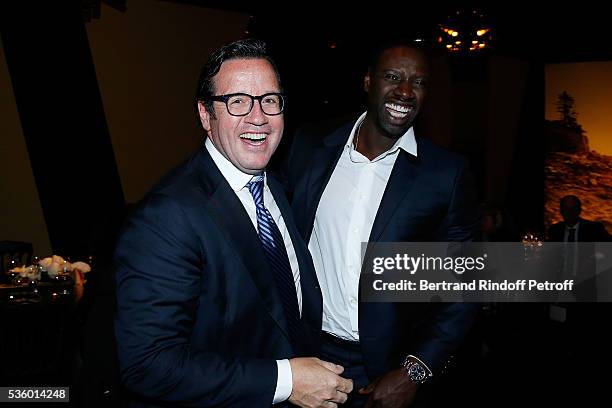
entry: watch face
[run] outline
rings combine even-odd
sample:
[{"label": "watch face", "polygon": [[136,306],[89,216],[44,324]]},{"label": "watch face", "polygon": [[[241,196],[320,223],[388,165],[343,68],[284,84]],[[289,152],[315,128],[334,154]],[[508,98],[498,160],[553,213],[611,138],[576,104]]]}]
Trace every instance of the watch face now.
[{"label": "watch face", "polygon": [[426,377],[426,373],[424,369],[420,364],[416,363],[409,368],[408,372],[411,379],[416,382],[421,381],[423,381]]}]

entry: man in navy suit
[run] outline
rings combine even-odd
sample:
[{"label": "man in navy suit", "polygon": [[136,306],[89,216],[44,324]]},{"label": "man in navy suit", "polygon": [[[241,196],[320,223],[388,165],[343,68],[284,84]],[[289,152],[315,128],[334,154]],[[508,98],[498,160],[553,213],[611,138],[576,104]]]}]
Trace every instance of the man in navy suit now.
[{"label": "man in navy suit", "polygon": [[367,95],[367,111],[358,118],[329,132],[306,127],[297,132],[290,154],[287,180],[295,218],[302,235],[309,246],[323,294],[323,331],[322,356],[344,366],[346,376],[353,379],[358,394],[349,396],[349,406],[405,407],[411,404],[420,385],[437,376],[472,324],[477,308],[470,304],[368,303],[358,301],[361,263],[361,242],[452,241],[470,240],[478,223],[473,186],[463,159],[414,134],[413,123],[423,102],[430,78],[425,54],[411,44],[397,43],[381,46],[373,56],[363,85]]},{"label": "man in navy suit", "polygon": [[[582,208],[581,200],[576,195],[566,195],[560,199],[560,212],[564,221],[553,224],[548,230],[548,241],[561,243],[559,261],[563,276],[574,280],[573,296],[577,302],[557,303],[549,305],[550,318],[555,321],[550,331],[555,337],[551,351],[556,359],[561,354],[565,365],[579,366],[586,372],[596,371],[602,366],[608,366],[610,362],[608,348],[612,337],[601,327],[608,323],[611,312],[609,303],[597,301],[598,286],[604,282],[596,273],[595,243],[610,242],[610,235],[602,223],[581,218]],[[582,393],[605,389],[591,375],[570,384],[575,389]]]},{"label": "man in navy suit", "polygon": [[200,150],[161,181],[145,198],[126,225],[115,252],[118,313],[114,324],[123,383],[136,395],[136,403],[142,406],[173,405],[205,407],[263,407],[288,401],[302,407],[333,407],[345,401],[353,382],[340,377],[343,367],[308,356],[317,355],[320,340],[322,299],[311,259],[295,225],[280,184],[266,173],[265,169],[282,136],[284,100],[277,71],[262,42],[254,40],[242,40],[225,46],[213,53],[202,71],[197,94],[197,107],[202,125],[208,137]]},{"label": "man in navy suit", "polygon": [[610,240],[610,236],[602,223],[588,220],[580,217],[582,210],[582,204],[580,199],[574,195],[566,195],[560,201],[560,212],[564,221],[553,224],[549,230],[549,241],[560,242],[606,242]]}]

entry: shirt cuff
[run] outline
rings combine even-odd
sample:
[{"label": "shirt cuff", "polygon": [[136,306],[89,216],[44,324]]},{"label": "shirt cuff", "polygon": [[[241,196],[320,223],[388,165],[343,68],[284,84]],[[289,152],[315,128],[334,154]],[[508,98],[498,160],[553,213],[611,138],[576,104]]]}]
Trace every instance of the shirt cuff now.
[{"label": "shirt cuff", "polygon": [[292,373],[291,366],[288,359],[282,360],[276,360],[278,373],[277,378],[277,383],[275,393],[274,392],[273,405],[287,400],[290,396],[292,392],[293,385],[292,380]]}]

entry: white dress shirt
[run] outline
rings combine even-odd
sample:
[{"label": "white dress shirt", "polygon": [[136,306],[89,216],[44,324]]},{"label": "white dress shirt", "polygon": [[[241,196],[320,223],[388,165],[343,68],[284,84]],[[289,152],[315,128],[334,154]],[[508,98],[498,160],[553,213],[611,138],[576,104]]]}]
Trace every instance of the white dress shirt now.
[{"label": "white dress shirt", "polygon": [[[253,197],[246,185],[254,176],[244,173],[236,167],[216,149],[209,137],[204,144],[210,154],[214,162],[244,207],[256,231],[257,229],[257,223],[256,208]],[[297,257],[289,233],[285,224],[281,213],[267,185],[267,177],[264,172],[264,204],[272,216],[282,235],[287,252],[295,283],[299,309],[301,315],[302,309],[302,296],[300,280],[300,275]],[[292,373],[289,360],[277,360],[278,377],[273,402],[275,404],[287,400],[291,394],[292,390]]]},{"label": "white dress shirt", "polygon": [[316,212],[313,231],[309,242],[309,246],[323,297],[323,330],[343,339],[354,341],[359,341],[358,322],[358,294],[361,265],[361,242],[367,242],[385,189],[400,149],[417,156],[417,146],[412,126],[388,151],[371,160],[354,149],[353,140],[357,131],[366,116],[365,112],[355,123],[338,162],[323,193]]}]

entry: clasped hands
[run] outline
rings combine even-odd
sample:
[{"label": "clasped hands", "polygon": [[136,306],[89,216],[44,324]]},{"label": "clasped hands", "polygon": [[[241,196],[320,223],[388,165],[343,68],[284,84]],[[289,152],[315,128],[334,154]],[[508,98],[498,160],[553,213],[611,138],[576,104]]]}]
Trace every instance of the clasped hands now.
[{"label": "clasped hands", "polygon": [[[292,372],[293,388],[289,401],[293,404],[308,408],[333,408],[345,402],[353,389],[353,381],[339,376],[344,372],[344,367],[316,358],[298,358],[290,360]],[[418,385],[409,379],[404,368],[400,368],[389,372],[358,391],[362,395],[370,395],[364,408],[405,408],[410,406],[414,399]]]}]

